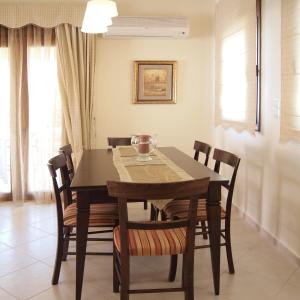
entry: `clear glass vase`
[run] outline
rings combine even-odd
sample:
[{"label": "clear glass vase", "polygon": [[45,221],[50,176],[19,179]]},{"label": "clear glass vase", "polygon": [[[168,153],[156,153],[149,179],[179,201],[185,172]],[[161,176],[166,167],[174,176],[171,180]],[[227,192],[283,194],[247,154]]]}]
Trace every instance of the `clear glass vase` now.
[{"label": "clear glass vase", "polygon": [[153,136],[145,134],[140,134],[142,135],[136,135],[132,136],[131,143],[132,145],[136,150],[138,154],[137,160],[140,161],[147,161],[152,160],[151,156],[150,155],[156,147],[156,137],[154,134]]}]

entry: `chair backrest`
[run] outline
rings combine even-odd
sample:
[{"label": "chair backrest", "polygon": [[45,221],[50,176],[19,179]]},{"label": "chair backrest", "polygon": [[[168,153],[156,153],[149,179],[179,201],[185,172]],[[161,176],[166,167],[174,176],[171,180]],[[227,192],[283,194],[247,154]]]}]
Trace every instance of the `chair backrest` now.
[{"label": "chair backrest", "polygon": [[[64,154],[60,154],[48,160],[48,168],[52,179],[56,202],[57,214],[59,225],[63,226],[63,216],[62,199],[61,195],[63,194],[64,209],[65,208],[72,203],[72,196],[70,188],[70,183],[71,183],[67,165],[67,162]],[[60,174],[61,180],[58,180],[59,172]]]},{"label": "chair backrest", "polygon": [[[197,203],[199,198],[206,197],[208,188],[209,178],[204,178],[202,179],[170,183],[145,183],[132,183],[107,181],[108,192],[110,196],[118,198],[119,216],[121,243],[121,248],[128,252],[128,229],[144,229],[142,230],[167,229],[185,227],[187,228],[186,243],[186,251],[189,252],[194,250],[195,235],[195,228],[197,221]],[[128,221],[127,200],[139,200],[141,199],[160,199],[189,199],[190,201],[187,219],[180,220],[145,222]]]},{"label": "chair backrest", "polygon": [[63,147],[59,148],[59,153],[61,153],[65,155],[66,160],[69,174],[71,182],[74,176],[75,171],[73,162],[72,158],[72,154],[73,152],[71,144],[67,144],[69,145],[61,146]]},{"label": "chair backrest", "polygon": [[234,154],[231,153],[223,150],[217,149],[214,150],[213,158],[215,161],[214,171],[218,173],[220,172],[220,169],[221,163],[231,166],[233,169],[232,175],[231,177],[228,185],[224,186],[228,191],[228,193],[226,205],[226,216],[227,214],[229,221],[230,219],[233,193],[238,169],[240,162],[240,158]]},{"label": "chair backrest", "polygon": [[116,146],[127,146],[131,145],[131,137],[108,137],[108,145],[112,147],[112,148],[116,148]]},{"label": "chair backrest", "polygon": [[209,144],[202,142],[196,140],[194,143],[194,149],[195,151],[194,158],[197,162],[199,159],[199,154],[200,152],[205,154],[205,158],[204,165],[207,166],[208,164],[209,157],[211,149],[211,146]]}]

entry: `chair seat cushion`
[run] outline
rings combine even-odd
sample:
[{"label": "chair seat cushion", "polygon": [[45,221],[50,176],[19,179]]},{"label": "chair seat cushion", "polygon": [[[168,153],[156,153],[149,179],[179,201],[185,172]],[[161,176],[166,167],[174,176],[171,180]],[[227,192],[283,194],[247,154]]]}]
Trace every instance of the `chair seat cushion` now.
[{"label": "chair seat cushion", "polygon": [[[189,200],[174,200],[170,202],[162,209],[167,214],[167,218],[173,219],[176,218],[182,219],[187,217],[188,210],[189,206]],[[198,201],[197,214],[197,219],[200,221],[205,221],[207,220],[206,201],[205,199],[201,199]],[[225,220],[226,212],[226,211],[221,207],[221,218]]]},{"label": "chair seat cushion", "polygon": [[[105,226],[109,225],[113,226],[118,218],[118,208],[117,203],[102,203],[100,204],[91,204],[90,206],[89,227],[94,227]],[[64,226],[71,226],[76,227],[77,219],[77,204],[73,203],[67,207],[64,211]]]},{"label": "chair seat cushion", "polygon": [[[183,253],[185,252],[186,244],[186,228],[180,228],[170,229],[160,230],[155,230],[128,229],[129,254],[132,256],[152,256],[173,255]],[[121,250],[120,229],[119,226],[114,229],[114,242],[116,247],[119,253]]]}]

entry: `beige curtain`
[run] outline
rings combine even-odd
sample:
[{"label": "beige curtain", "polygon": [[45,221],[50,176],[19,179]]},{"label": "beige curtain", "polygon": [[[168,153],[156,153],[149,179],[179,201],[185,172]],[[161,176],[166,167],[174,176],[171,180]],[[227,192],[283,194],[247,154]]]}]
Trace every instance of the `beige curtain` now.
[{"label": "beige curtain", "polygon": [[95,35],[86,34],[81,32],[79,28],[66,24],[56,27],[59,82],[65,125],[67,137],[73,148],[75,159],[75,164],[79,160],[82,150],[91,148],[92,103],[93,93],[92,95],[94,81],[95,63],[95,47],[96,39]]},{"label": "beige curtain", "polygon": [[238,130],[247,130],[251,132],[255,132],[256,126],[256,0],[220,0],[216,5],[216,14],[215,18],[216,22],[215,45],[216,64],[215,79],[216,96],[215,109],[215,119],[216,125],[221,125],[225,127],[232,127]]},{"label": "beige curtain", "polygon": [[11,158],[11,179],[12,197],[15,203],[23,203],[27,196],[27,185],[28,163],[28,92],[27,69],[27,28],[23,28],[19,29],[8,29],[8,46],[10,50],[10,84],[11,90],[10,97],[11,99],[10,104],[11,136],[10,140]]},{"label": "beige curtain", "polygon": [[300,141],[300,20],[300,0],[284,0],[282,4],[282,63],[281,68],[282,72],[281,107],[281,124],[280,135],[281,141],[296,140]]},{"label": "beige curtain", "polygon": [[[48,159],[57,152],[57,148],[60,146],[61,136],[59,138],[59,144],[54,142],[53,136],[47,136],[47,132],[44,129],[50,127],[48,123],[43,129],[43,120],[48,118],[49,110],[44,111],[40,108],[47,107],[47,100],[45,95],[39,95],[40,107],[34,105],[33,101],[44,78],[46,78],[47,70],[40,70],[41,72],[35,76],[35,88],[29,93],[30,84],[29,79],[34,65],[42,64],[44,60],[36,61],[32,62],[36,51],[40,51],[45,52],[46,49],[53,47],[55,42],[54,33],[54,29],[43,29],[29,24],[28,26],[17,29],[8,29],[0,28],[0,39],[2,47],[7,42],[7,46],[9,50],[10,78],[10,158],[11,192],[13,201],[17,204],[21,204],[26,200],[33,198],[42,202],[51,199],[51,183],[47,171],[46,164]],[[32,132],[31,124],[35,118],[38,122],[35,126],[40,133],[40,136]],[[41,136],[45,135],[46,143],[52,147],[50,151],[43,143]],[[47,94],[51,92],[44,89],[43,92]],[[41,155],[45,155],[44,159],[39,159]],[[44,82],[45,87],[50,84]],[[52,76],[56,79],[56,73]],[[34,156],[34,160],[29,158]],[[56,56],[54,62],[56,65]]]}]

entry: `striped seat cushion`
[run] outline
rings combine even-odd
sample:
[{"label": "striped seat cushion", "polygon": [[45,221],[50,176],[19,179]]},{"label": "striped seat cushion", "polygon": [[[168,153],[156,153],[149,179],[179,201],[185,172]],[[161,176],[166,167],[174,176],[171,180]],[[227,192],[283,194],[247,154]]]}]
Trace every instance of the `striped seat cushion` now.
[{"label": "striped seat cushion", "polygon": [[[189,200],[174,200],[170,202],[162,209],[167,214],[167,218],[173,219],[176,218],[182,219],[187,217],[188,210],[189,206]],[[197,217],[199,221],[203,221],[207,220],[206,202],[205,199],[200,199],[198,202],[197,213]],[[226,211],[221,207],[221,218],[224,219],[226,215]]]},{"label": "striped seat cushion", "polygon": [[[116,220],[118,219],[118,208],[117,203],[106,203],[104,204],[90,204],[90,208],[89,227],[95,227],[107,225],[114,225]],[[73,203],[67,207],[64,211],[64,226],[71,226],[76,227],[77,217],[77,204]]]},{"label": "striped seat cushion", "polygon": [[[186,244],[186,228],[175,228],[177,229],[154,230],[128,229],[129,254],[132,256],[152,256],[173,255],[183,253],[185,252]],[[120,230],[119,226],[114,229],[114,242],[116,247],[119,253],[121,251]]]}]

